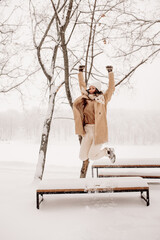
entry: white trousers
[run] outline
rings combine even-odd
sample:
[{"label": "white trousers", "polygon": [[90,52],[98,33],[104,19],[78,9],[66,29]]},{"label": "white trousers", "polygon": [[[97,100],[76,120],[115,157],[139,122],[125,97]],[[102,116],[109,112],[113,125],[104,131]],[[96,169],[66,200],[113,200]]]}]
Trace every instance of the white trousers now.
[{"label": "white trousers", "polygon": [[79,158],[83,161],[87,160],[88,158],[92,160],[97,160],[107,155],[106,153],[106,149],[102,149],[101,151],[102,144],[95,144],[94,141],[94,128],[95,128],[94,124],[86,124],[84,128],[86,133],[82,139],[81,145],[80,149]]}]

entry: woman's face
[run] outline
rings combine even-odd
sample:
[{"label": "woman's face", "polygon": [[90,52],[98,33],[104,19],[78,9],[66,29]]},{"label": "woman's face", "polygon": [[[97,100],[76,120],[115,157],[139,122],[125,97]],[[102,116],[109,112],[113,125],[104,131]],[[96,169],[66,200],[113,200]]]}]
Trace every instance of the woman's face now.
[{"label": "woman's face", "polygon": [[89,88],[89,93],[92,94],[95,92],[96,88],[96,87],[91,85]]}]

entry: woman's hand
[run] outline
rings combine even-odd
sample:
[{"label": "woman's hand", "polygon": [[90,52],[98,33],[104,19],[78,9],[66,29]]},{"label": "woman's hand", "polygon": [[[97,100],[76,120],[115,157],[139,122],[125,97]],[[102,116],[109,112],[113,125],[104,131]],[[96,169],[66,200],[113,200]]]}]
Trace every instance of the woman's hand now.
[{"label": "woman's hand", "polygon": [[79,68],[79,72],[83,72],[83,71],[85,67],[84,65],[80,65]]},{"label": "woman's hand", "polygon": [[113,66],[106,66],[106,68],[108,72],[112,72],[113,68]]}]

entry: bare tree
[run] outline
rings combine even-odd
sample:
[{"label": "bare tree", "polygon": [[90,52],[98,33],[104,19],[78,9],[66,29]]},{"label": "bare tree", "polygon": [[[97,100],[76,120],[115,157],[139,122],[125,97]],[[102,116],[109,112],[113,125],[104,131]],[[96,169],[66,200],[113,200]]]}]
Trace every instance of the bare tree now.
[{"label": "bare tree", "polygon": [[[116,85],[119,85],[129,79],[136,69],[159,52],[159,48],[156,42],[158,38],[159,32],[153,34],[156,41],[153,42],[152,30],[150,31],[153,22],[138,16],[139,13],[132,7],[131,1],[114,0],[102,1],[100,2],[96,0],[92,1],[82,0],[75,1],[71,0],[58,1],[49,0],[38,6],[38,2],[34,2],[30,1],[30,11],[32,22],[33,40],[37,55],[38,60],[47,82],[49,91],[48,106],[47,116],[44,122],[44,126],[42,134],[38,161],[35,178],[42,179],[45,165],[48,141],[51,123],[54,110],[56,96],[63,85],[64,85],[67,99],[71,107],[77,90],[76,86],[77,84],[76,78],[77,70],[79,64],[85,64],[85,80],[87,84],[91,77],[107,85],[106,77],[101,67],[104,54],[109,58],[109,54],[105,49],[109,44],[112,49],[111,54],[112,58],[122,59],[119,65],[119,72],[117,72]],[[150,50],[146,56],[146,51],[142,50],[147,48],[147,42],[150,38]],[[132,64],[129,64],[133,57]],[[138,57],[138,61],[134,60]],[[158,21],[153,24],[158,24]],[[140,40],[140,35],[142,39]]]},{"label": "bare tree", "polygon": [[[35,47],[37,51],[37,58],[45,76],[49,86],[49,98],[48,109],[46,118],[44,122],[44,126],[42,134],[38,162],[35,177],[36,178],[42,179],[46,158],[47,148],[50,129],[53,114],[54,110],[55,100],[56,95],[63,84],[65,84],[66,95],[70,105],[72,108],[72,97],[70,87],[70,76],[75,67],[83,58],[79,56],[79,50],[76,55],[69,44],[73,45],[72,39],[81,13],[78,9],[82,0],[75,2],[72,0],[64,1],[61,5],[61,1],[57,1],[57,5],[55,2],[51,1],[53,12],[52,16],[49,21],[47,25],[46,29],[42,30],[40,26],[41,22],[44,22],[45,16],[43,20],[38,20],[38,16],[36,13],[36,9],[30,0],[30,12],[35,13],[31,15],[32,19],[33,33],[33,39]],[[61,76],[61,71],[56,71],[57,69],[64,70],[64,81],[60,81],[55,87],[55,80],[57,76]],[[51,53],[49,57],[47,63],[46,58],[43,62],[44,54],[44,48],[46,52],[47,48],[51,50]],[[37,45],[37,41],[36,36],[38,27],[42,33],[42,36]],[[63,68],[56,63],[58,62],[57,57],[61,57],[62,54],[64,67]],[[49,47],[48,42],[48,38],[52,42],[53,48]],[[71,68],[68,61],[72,58],[70,62],[73,66]],[[89,49],[87,50],[88,54],[86,58],[89,59]],[[50,67],[48,66],[48,62],[50,62]],[[58,55],[58,51],[60,51],[59,56]],[[89,40],[90,42],[91,38],[90,36]],[[92,29],[92,26],[89,28]],[[47,47],[44,46],[47,44]]]}]

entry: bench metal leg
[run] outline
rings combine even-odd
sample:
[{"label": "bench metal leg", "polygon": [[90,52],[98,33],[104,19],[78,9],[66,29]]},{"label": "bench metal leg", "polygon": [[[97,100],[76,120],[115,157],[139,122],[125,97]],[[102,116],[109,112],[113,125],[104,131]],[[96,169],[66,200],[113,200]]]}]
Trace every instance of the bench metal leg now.
[{"label": "bench metal leg", "polygon": [[[37,209],[39,209],[40,204],[43,200],[43,194],[42,193],[38,193],[37,191],[36,198]],[[40,201],[39,200],[39,195],[41,195],[41,197],[42,197]]]},{"label": "bench metal leg", "polygon": [[37,206],[36,204],[38,210],[39,208],[39,193],[36,193],[36,202]]},{"label": "bench metal leg", "polygon": [[98,177],[98,168],[95,168],[92,167],[92,178],[94,178],[94,169],[95,169],[96,173],[96,177]]},{"label": "bench metal leg", "polygon": [[92,179],[94,176],[94,170],[92,166]]},{"label": "bench metal leg", "polygon": [[146,193],[147,197],[147,206],[151,205],[150,204],[149,195],[149,191],[148,189]]},{"label": "bench metal leg", "polygon": [[141,191],[141,198],[146,201],[147,206],[149,206],[150,203],[149,198],[149,190],[145,190],[146,194],[146,197],[143,196],[143,192],[145,191]]},{"label": "bench metal leg", "polygon": [[97,172],[97,178],[98,176],[98,168],[96,168]]}]

